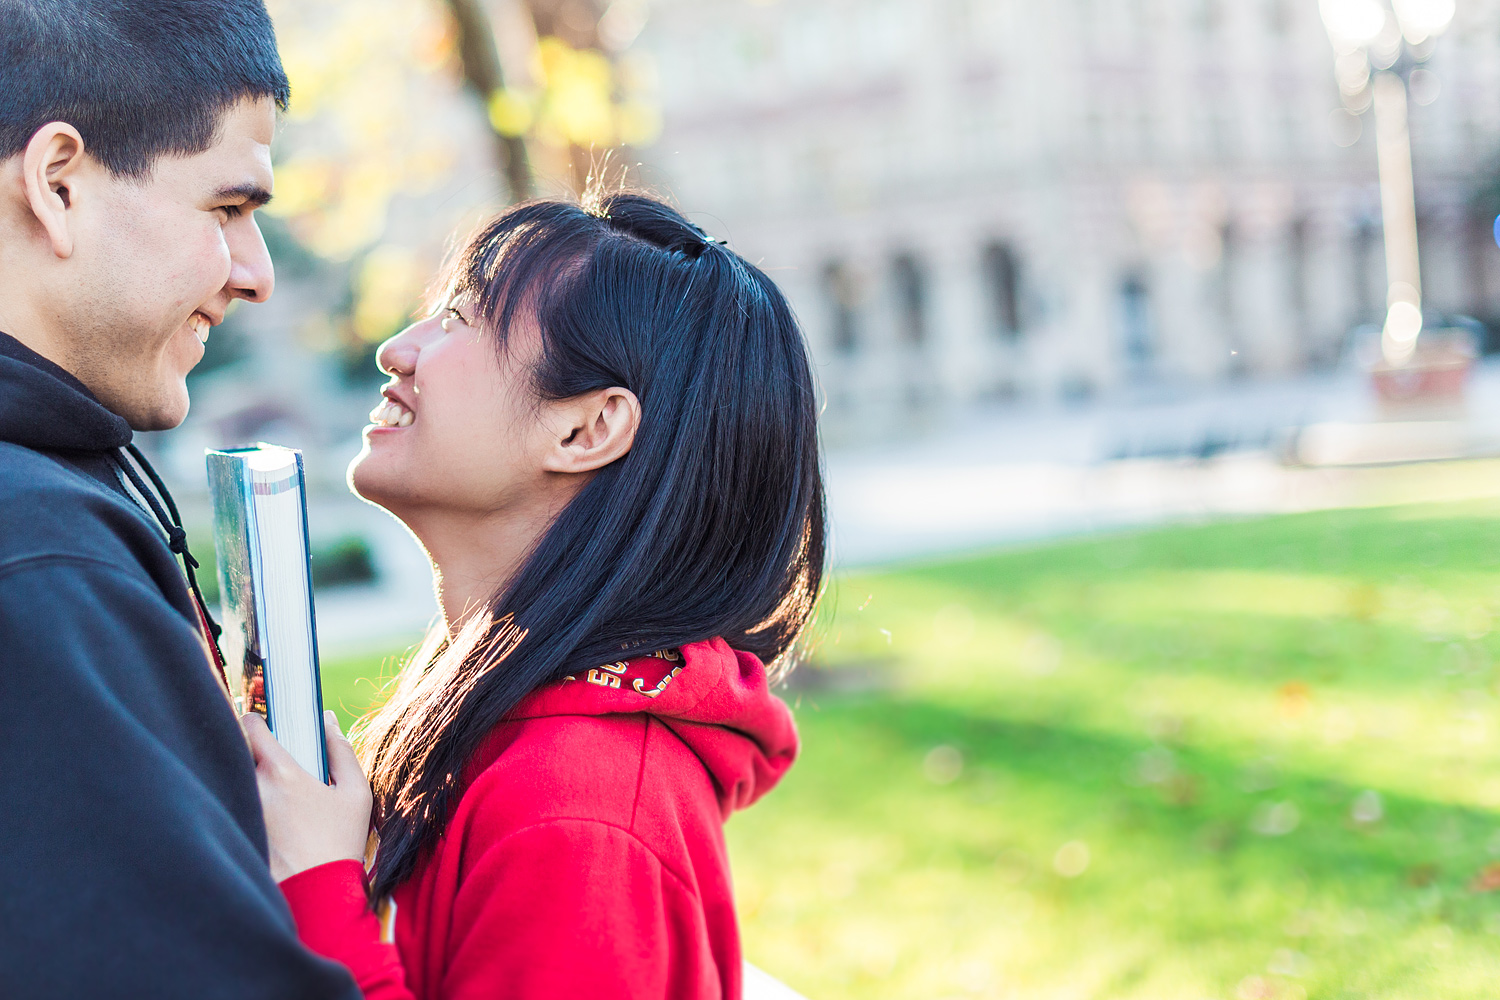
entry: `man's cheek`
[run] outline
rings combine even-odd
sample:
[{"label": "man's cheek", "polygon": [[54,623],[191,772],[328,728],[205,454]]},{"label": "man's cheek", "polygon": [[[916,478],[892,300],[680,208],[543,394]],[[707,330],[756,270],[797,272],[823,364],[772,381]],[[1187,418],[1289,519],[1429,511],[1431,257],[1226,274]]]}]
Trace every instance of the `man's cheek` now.
[{"label": "man's cheek", "polygon": [[230,255],[220,227],[210,213],[196,213],[201,217],[193,220],[191,225],[174,233],[170,244],[163,248],[163,259],[171,262],[171,272],[189,309],[197,308],[209,297],[227,284],[230,271]]},{"label": "man's cheek", "polygon": [[161,234],[151,254],[144,255],[140,263],[146,264],[146,273],[152,277],[149,283],[156,287],[158,301],[173,303],[175,311],[182,311],[181,320],[227,283],[229,271],[228,256],[215,226],[211,232],[196,226]]},{"label": "man's cheek", "polygon": [[202,241],[196,258],[197,264],[197,273],[206,295],[219,291],[227,285],[231,270],[231,254],[222,229],[215,224]]}]

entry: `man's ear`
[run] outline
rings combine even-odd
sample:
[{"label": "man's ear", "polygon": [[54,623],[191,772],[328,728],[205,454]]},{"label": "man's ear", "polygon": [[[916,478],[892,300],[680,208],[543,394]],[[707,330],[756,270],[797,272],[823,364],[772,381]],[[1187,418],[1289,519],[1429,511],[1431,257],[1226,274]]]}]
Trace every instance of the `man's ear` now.
[{"label": "man's ear", "polygon": [[52,122],[41,127],[31,138],[24,150],[22,158],[23,180],[27,205],[45,231],[56,256],[64,260],[72,255],[74,246],[68,213],[75,200],[73,188],[84,165],[84,141],[75,126],[62,122]]},{"label": "man's ear", "polygon": [[557,405],[554,427],[555,443],[544,460],[543,466],[546,471],[564,473],[592,472],[617,460],[630,450],[640,423],[641,407],[635,393],[620,387],[611,387],[565,401]]}]

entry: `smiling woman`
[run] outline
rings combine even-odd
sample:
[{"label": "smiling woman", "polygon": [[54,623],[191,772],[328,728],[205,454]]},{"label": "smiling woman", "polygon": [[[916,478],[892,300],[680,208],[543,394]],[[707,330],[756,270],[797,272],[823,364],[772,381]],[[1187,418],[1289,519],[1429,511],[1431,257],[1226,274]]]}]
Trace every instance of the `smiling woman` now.
[{"label": "smiling woman", "polygon": [[371,1000],[455,995],[739,997],[743,971],[721,823],[775,785],[797,752],[790,711],[768,688],[808,619],[823,574],[823,504],[812,377],[803,340],[782,294],[764,274],[655,198],[621,193],[576,204],[539,201],[504,213],[475,238],[451,272],[439,309],[381,346],[379,364],[391,376],[349,474],[354,490],[400,518],[429,552],[444,619],[356,738],[372,771],[379,845],[371,880],[387,929],[366,909],[363,855],[370,796],[349,744],[331,743],[332,790],[297,772],[259,726],[249,727],[260,769],[274,864],[307,943],[351,966]]}]

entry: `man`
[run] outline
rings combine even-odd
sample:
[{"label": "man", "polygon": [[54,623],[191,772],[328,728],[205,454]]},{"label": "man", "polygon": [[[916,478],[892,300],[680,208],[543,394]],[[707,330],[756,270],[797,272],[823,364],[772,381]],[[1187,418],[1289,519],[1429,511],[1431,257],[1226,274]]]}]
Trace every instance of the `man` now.
[{"label": "man", "polygon": [[252,214],[272,192],[269,142],[289,93],[263,0],[0,0],[0,410],[0,994],[8,998],[137,997],[355,998],[359,995],[345,970],[315,957],[299,945],[288,909],[271,877],[252,760],[201,631],[199,610],[172,553],[186,549],[174,515],[126,450],[133,431],[174,427],[188,412],[185,376],[202,357],[203,342],[234,300],[263,301],[273,291],[272,265]]}]

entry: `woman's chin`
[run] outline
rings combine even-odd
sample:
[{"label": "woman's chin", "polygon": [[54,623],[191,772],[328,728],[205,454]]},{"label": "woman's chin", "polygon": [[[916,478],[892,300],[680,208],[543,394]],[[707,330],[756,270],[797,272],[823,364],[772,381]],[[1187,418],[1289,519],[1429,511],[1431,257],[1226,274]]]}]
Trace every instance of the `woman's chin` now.
[{"label": "woman's chin", "polygon": [[373,447],[367,436],[364,446],[351,462],[346,473],[346,481],[351,492],[363,500],[383,509],[405,523],[404,513],[426,506],[432,491],[422,488],[429,483],[429,473],[419,462],[415,468],[404,453],[377,446]]},{"label": "woman's chin", "polygon": [[362,449],[351,461],[346,474],[346,481],[351,491],[357,496],[371,503],[385,507],[384,499],[389,491],[382,487],[390,477],[389,472],[381,467],[388,463],[373,455],[367,438]]}]

